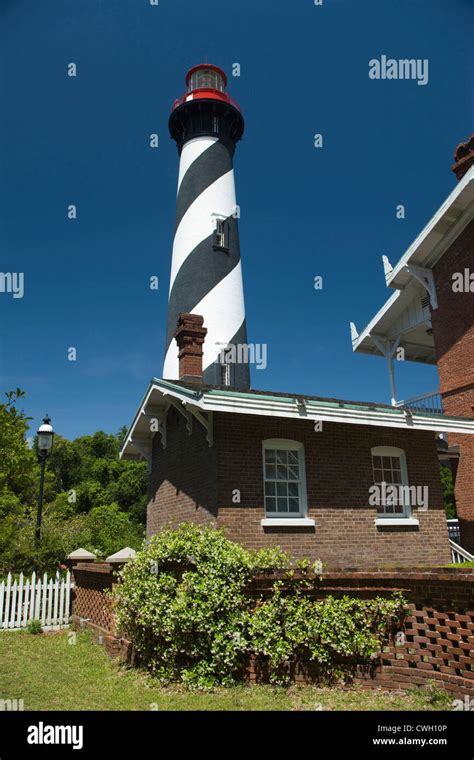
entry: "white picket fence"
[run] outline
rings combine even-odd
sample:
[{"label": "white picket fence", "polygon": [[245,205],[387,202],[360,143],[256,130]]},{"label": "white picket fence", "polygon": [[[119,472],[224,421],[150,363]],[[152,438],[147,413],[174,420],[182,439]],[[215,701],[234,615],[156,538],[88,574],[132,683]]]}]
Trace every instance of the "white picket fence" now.
[{"label": "white picket fence", "polygon": [[22,572],[18,579],[12,580],[11,572],[7,575],[7,580],[0,583],[0,629],[7,629],[12,630],[25,628],[31,620],[39,620],[44,630],[51,630],[63,628],[69,625],[72,583],[69,571],[65,577],[57,572],[55,578],[49,578],[45,572],[42,578],[34,572],[30,578],[24,578]]}]

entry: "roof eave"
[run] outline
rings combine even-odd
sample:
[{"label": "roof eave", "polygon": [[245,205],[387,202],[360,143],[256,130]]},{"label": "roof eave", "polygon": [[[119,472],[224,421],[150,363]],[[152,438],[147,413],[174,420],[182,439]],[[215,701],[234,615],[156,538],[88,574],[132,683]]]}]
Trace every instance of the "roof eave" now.
[{"label": "roof eave", "polygon": [[[134,445],[134,435],[142,416],[149,416],[149,405],[154,393],[163,402],[168,395],[184,405],[188,404],[203,412],[215,412],[245,414],[301,420],[354,424],[403,429],[424,430],[441,433],[474,433],[474,421],[467,418],[441,416],[437,417],[426,414],[412,413],[401,408],[384,406],[373,406],[353,403],[307,399],[300,395],[284,397],[234,391],[192,389],[154,378],[149,386],[141,404],[127,433],[127,437],[120,453],[120,457],[126,459],[134,459],[141,453]],[[150,431],[146,434],[150,442],[154,433]],[[143,438],[143,431],[135,440]]]},{"label": "roof eave", "polygon": [[392,270],[386,277],[387,286],[394,288],[404,288],[410,275],[406,272],[406,266],[411,263],[430,268],[441,258],[451,244],[467,225],[472,218],[474,205],[474,165],[466,173],[406,251]]}]

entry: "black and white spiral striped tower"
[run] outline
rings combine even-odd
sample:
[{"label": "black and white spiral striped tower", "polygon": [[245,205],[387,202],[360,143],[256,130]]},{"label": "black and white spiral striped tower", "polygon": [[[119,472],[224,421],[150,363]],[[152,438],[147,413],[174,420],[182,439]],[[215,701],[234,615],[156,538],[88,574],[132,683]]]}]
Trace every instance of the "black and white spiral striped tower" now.
[{"label": "black and white spiral striped tower", "polygon": [[[205,384],[216,385],[228,384],[238,388],[250,388],[249,364],[236,362],[226,370],[219,358],[227,346],[247,345],[247,341],[233,165],[235,146],[243,134],[244,123],[240,108],[225,91],[227,79],[222,70],[209,64],[202,64],[191,69],[186,76],[187,92],[174,103],[169,122],[170,134],[177,144],[180,157],[178,184],[176,224],[173,247],[169,297],[167,333],[163,377],[167,379],[179,379],[177,344],[173,338],[179,312],[202,314],[207,329],[203,359],[203,379]],[[235,351],[237,358],[245,358],[245,352]]]}]

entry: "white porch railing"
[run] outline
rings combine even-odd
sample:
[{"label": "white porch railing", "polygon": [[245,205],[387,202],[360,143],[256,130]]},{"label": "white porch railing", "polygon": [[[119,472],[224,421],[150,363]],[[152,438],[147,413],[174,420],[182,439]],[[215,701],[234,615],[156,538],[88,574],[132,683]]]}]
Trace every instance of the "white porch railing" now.
[{"label": "white porch railing", "polygon": [[69,624],[72,582],[70,572],[61,577],[57,571],[55,578],[48,578],[46,572],[41,579],[34,571],[31,578],[25,579],[22,572],[18,579],[13,580],[10,572],[6,580],[0,583],[0,629],[7,629],[11,630],[25,628],[33,620],[39,620],[43,628],[50,630],[67,627]]},{"label": "white porch railing", "polygon": [[449,542],[451,550],[452,562],[458,564],[465,562],[470,562],[474,561],[474,555],[471,554],[466,550],[452,540],[450,538]]},{"label": "white porch railing", "polygon": [[441,394],[438,392],[434,392],[430,393],[422,394],[395,403],[395,407],[406,407],[414,411],[421,413],[426,413],[434,415],[443,415],[444,411],[443,410]]}]

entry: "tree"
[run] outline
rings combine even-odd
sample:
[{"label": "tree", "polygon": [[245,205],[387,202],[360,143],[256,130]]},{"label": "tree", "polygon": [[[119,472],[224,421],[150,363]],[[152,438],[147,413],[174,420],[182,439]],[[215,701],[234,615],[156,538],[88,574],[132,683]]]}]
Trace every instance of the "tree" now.
[{"label": "tree", "polygon": [[39,545],[34,540],[34,516],[26,517],[12,527],[10,518],[6,520],[4,525],[10,533],[8,542],[0,553],[0,576],[12,571],[17,573],[21,572],[30,573],[34,570],[38,572],[53,572],[71,551],[84,544],[84,540],[89,538],[90,534],[87,528],[87,515],[75,515],[66,519],[59,519],[44,513],[42,524],[41,541]]},{"label": "tree", "polygon": [[454,483],[451,469],[445,465],[441,464],[440,467],[440,474],[443,491],[446,516],[447,519],[452,519],[457,517],[454,489]]},{"label": "tree", "polygon": [[16,403],[26,395],[18,387],[16,390],[6,393],[7,402],[0,405],[0,512],[5,509],[5,504],[13,505],[13,497],[17,497],[20,503],[31,505],[34,503],[34,481],[37,464],[34,452],[28,447],[26,435],[29,428],[28,419],[23,410],[17,410]]},{"label": "tree", "polygon": [[115,435],[101,431],[70,441],[57,434],[47,464],[45,478],[43,531],[40,548],[34,545],[34,526],[39,480],[39,467],[35,451],[35,437],[31,448],[27,438],[29,419],[17,404],[26,395],[19,389],[6,394],[6,403],[0,404],[0,573],[26,571],[33,569],[53,570],[69,552],[81,545],[104,556],[115,552],[127,545],[137,549],[142,542],[146,507],[147,473],[146,463],[121,461],[119,457],[120,443],[126,432],[124,427]]},{"label": "tree", "polygon": [[48,458],[48,470],[54,475],[57,492],[67,491],[73,487],[74,483],[77,483],[81,475],[81,457],[74,442],[69,441],[56,433],[53,448]]},{"label": "tree", "polygon": [[147,470],[145,462],[128,462],[119,460],[120,442],[124,435],[124,427],[115,436],[101,431],[69,441],[57,435],[47,468],[54,476],[56,491],[51,497],[51,501],[63,491],[75,491],[75,502],[77,512],[88,512],[95,507],[117,503],[120,509],[131,514],[136,521],[144,523],[146,508],[147,480]]},{"label": "tree", "polygon": [[93,551],[105,557],[127,546],[135,549],[139,549],[143,541],[144,528],[134,523],[129,514],[121,511],[116,503],[92,509],[88,516],[85,524],[90,535],[88,544],[93,546]]},{"label": "tree", "polygon": [[117,477],[110,481],[106,489],[107,499],[110,502],[115,502],[119,504],[121,508],[129,512],[138,522],[145,523],[146,519],[147,494],[148,480],[147,466],[145,462],[129,462],[125,461],[120,463],[121,467]]}]

